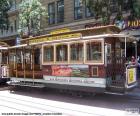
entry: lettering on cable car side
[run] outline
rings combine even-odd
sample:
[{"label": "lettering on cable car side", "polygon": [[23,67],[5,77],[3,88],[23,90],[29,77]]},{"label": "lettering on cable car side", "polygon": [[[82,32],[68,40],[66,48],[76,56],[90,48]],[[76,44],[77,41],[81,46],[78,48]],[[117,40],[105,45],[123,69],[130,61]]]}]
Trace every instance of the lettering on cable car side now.
[{"label": "lettering on cable car side", "polygon": [[73,34],[68,34],[56,36],[48,37],[37,38],[35,39],[29,40],[29,44],[37,43],[51,41],[56,40],[60,40],[74,38],[78,38],[82,36],[82,34],[80,33],[75,33]]},{"label": "lettering on cable car side", "polygon": [[45,81],[45,83],[56,83],[63,84],[74,85],[87,86],[96,87],[94,86],[99,87],[105,87],[106,85],[106,83],[105,78],[90,78],[76,77],[65,77],[51,76],[44,75],[43,77]]}]

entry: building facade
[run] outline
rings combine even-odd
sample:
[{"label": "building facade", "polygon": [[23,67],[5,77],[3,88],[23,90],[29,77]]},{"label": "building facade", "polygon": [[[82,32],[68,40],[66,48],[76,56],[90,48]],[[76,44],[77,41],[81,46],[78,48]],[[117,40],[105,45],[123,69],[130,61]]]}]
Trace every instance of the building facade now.
[{"label": "building facade", "polygon": [[[41,34],[46,34],[51,32],[51,31],[63,28],[67,28],[71,30],[93,27],[97,24],[98,24],[102,21],[99,19],[95,19],[94,12],[90,12],[89,7],[88,9],[87,4],[88,0],[85,1],[87,2],[81,2],[84,0],[40,0],[41,2],[47,9],[49,17],[45,20],[43,19],[41,23]],[[13,1],[12,6],[8,13],[9,15],[9,17],[10,25],[8,30],[1,30],[0,35],[0,39],[3,41],[7,41],[8,44],[12,45],[16,44],[16,42],[18,39],[18,27],[19,15],[18,17],[19,11],[19,4],[20,4],[22,0],[11,0]],[[126,17],[130,14],[129,13],[127,9],[125,12],[125,6],[127,6],[129,2],[128,1],[130,0],[125,0],[125,1],[123,16]],[[111,8],[115,15],[116,11],[116,6],[115,8],[116,3],[115,0],[112,0],[111,4]]]},{"label": "building facade", "polygon": [[0,30],[0,38],[2,41],[6,41],[9,45],[15,45],[16,39],[18,35],[18,31],[17,33],[18,29],[18,21],[19,21],[18,17],[19,9],[19,5],[21,1],[22,0],[11,0],[12,2],[11,1],[12,5],[11,3],[11,8],[8,12],[9,18],[9,29],[7,30]]}]

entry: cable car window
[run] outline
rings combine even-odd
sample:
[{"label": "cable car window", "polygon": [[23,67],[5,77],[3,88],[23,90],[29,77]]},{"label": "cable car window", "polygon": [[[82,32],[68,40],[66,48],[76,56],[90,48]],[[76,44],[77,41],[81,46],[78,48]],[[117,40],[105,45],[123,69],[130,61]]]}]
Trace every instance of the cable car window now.
[{"label": "cable car window", "polygon": [[70,46],[70,50],[71,56],[70,54],[71,61],[82,61],[83,59],[83,43],[73,43],[75,44],[71,44]]},{"label": "cable car window", "polygon": [[67,56],[68,52],[67,53],[68,48],[67,45],[57,45],[56,48],[56,61],[67,61],[68,59],[68,54]]},{"label": "cable car window", "polygon": [[12,63],[14,62],[15,53],[10,52],[9,57],[9,62]]},{"label": "cable car window", "polygon": [[30,52],[26,52],[24,58],[25,58],[25,62],[26,64],[30,64],[31,62]]},{"label": "cable car window", "polygon": [[22,61],[22,57],[20,49],[19,52],[17,49],[16,57],[16,61],[17,63],[21,63]]},{"label": "cable car window", "polygon": [[45,46],[44,49],[44,62],[49,62],[54,60],[54,47],[52,46]]},{"label": "cable car window", "polygon": [[94,60],[95,61],[101,61],[102,59],[102,46],[101,42],[89,42],[86,44],[87,48],[87,60],[90,61]]}]

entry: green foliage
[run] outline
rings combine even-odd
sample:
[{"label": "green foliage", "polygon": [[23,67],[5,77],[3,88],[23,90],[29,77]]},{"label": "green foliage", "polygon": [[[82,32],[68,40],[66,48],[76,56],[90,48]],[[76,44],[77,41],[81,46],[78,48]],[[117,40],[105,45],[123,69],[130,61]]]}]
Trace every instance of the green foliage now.
[{"label": "green foliage", "polygon": [[[83,2],[86,2],[88,9],[89,7],[90,12],[94,13],[95,18],[98,19],[99,18],[101,13],[102,13],[102,8],[101,10],[102,6],[102,1],[94,0],[83,0]],[[96,11],[96,12],[95,13],[95,11]]]},{"label": "green foliage", "polygon": [[133,9],[134,7],[133,12],[134,10],[133,14],[134,12],[134,17],[136,18],[140,18],[140,1],[139,0],[135,0],[134,4],[133,2]]},{"label": "green foliage", "polygon": [[8,15],[7,11],[10,9],[11,5],[10,6],[10,1],[8,0],[0,0],[0,29],[8,29],[9,24]]},{"label": "green foliage", "polygon": [[[110,22],[111,17],[113,13],[111,8],[111,4],[112,0],[84,0],[82,1],[86,1],[90,10],[93,12],[94,12],[95,16],[96,20],[97,19],[101,18],[102,19],[102,23],[105,24],[109,24]],[[116,1],[117,13],[115,19],[122,19],[122,9],[124,6],[124,0],[116,0],[115,3]]]},{"label": "green foliage", "polygon": [[23,0],[20,5],[19,21],[19,33],[23,33],[27,32],[29,34],[27,35],[36,34],[38,33],[40,29],[40,24],[42,16],[43,17],[47,18],[48,15],[45,7],[41,5],[43,4],[40,3],[40,0]]}]

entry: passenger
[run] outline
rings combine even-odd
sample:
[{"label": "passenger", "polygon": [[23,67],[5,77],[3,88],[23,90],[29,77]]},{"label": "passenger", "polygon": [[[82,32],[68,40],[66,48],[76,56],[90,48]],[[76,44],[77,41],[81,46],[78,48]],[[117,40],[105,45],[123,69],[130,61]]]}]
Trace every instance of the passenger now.
[{"label": "passenger", "polygon": [[136,64],[136,60],[134,56],[131,57],[131,62],[132,64]]}]

